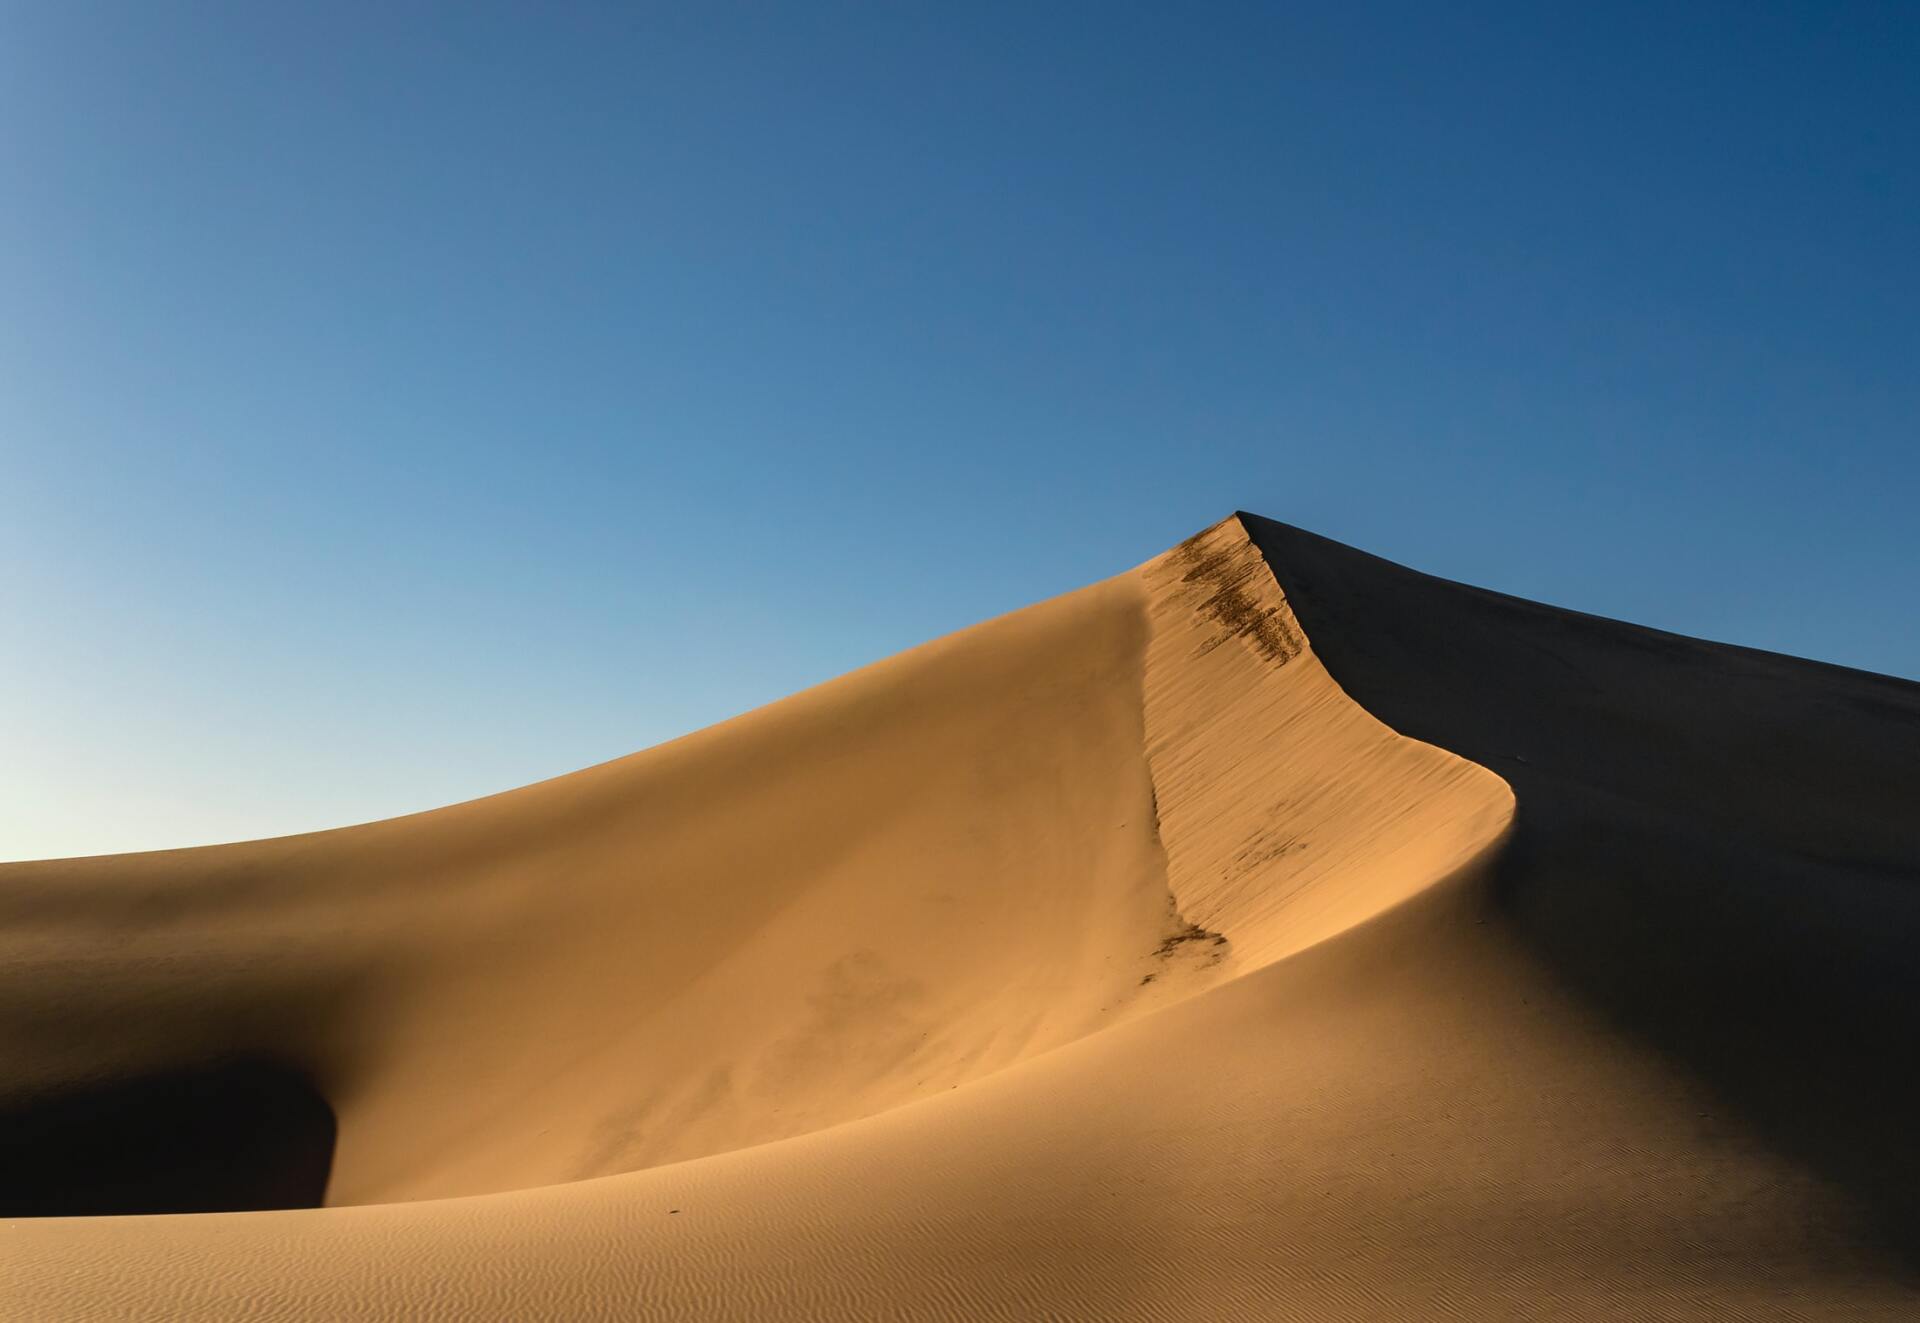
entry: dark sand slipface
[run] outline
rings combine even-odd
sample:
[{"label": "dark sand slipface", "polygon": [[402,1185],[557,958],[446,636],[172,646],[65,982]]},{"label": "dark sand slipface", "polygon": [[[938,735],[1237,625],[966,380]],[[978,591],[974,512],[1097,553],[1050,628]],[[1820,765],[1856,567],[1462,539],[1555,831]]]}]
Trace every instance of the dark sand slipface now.
[{"label": "dark sand slipface", "polygon": [[1920,686],[1576,616],[1427,578],[1278,524],[1242,515],[1117,578],[954,635],[680,741],[547,783],[407,819],[243,845],[0,868],[0,1317],[30,1319],[1304,1318],[1910,1318],[1918,1315],[1920,951]]}]

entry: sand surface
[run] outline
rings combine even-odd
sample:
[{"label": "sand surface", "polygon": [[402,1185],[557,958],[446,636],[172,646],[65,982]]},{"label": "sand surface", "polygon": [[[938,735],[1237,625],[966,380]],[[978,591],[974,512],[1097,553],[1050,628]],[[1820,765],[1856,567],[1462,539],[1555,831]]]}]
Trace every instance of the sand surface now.
[{"label": "sand surface", "polygon": [[202,849],[0,867],[0,1317],[40,1319],[846,1319],[1909,1318],[1920,1316],[1920,973],[1920,686],[1641,630],[1432,580],[1284,526],[1241,515],[1116,578],[945,638],[691,737],[567,777],[427,814],[313,835]]}]

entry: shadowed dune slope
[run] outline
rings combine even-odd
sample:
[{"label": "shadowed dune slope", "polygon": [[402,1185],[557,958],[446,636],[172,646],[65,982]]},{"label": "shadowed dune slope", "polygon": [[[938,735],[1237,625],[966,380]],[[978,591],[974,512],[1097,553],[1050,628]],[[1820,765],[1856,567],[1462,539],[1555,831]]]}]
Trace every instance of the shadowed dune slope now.
[{"label": "shadowed dune slope", "polygon": [[[1860,998],[1903,994],[1915,687],[1630,629],[1439,583],[1266,521],[1235,517],[1117,578],[944,639],[681,741],[555,781],[412,818],[249,845],[0,867],[0,1141],[31,1157],[0,1178],[0,1315],[39,1318],[264,1319],[1911,1317],[1898,1176],[1916,1149],[1898,1130],[1910,1041],[1874,1040]],[[1815,1045],[1817,1021],[1853,1008],[1856,1020]],[[1821,1143],[1803,1114],[1857,1131]],[[1865,1169],[1877,1142],[1894,1177]]]},{"label": "shadowed dune slope", "polygon": [[1881,1238],[1915,1264],[1920,1257],[1920,882],[1920,684],[1704,641],[1565,611],[1425,576],[1272,520],[1241,516],[1336,679],[1358,701],[1396,729],[1497,770],[1519,797],[1518,828],[1494,884],[1503,918],[1590,1004],[1709,1083],[1722,1106],[1847,1191],[1874,1214]]}]

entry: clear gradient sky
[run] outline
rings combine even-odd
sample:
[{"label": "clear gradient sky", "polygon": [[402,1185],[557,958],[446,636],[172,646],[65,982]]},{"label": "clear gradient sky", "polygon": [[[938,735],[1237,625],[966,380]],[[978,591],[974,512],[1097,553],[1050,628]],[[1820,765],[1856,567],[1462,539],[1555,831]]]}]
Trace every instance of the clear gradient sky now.
[{"label": "clear gradient sky", "polygon": [[662,741],[939,634],[1127,568],[1239,506],[1293,522],[1428,570],[1571,607],[1914,678],[1920,667],[1920,4],[1109,5],[0,3],[0,33],[0,858],[92,853],[278,834],[412,811],[522,784]]}]

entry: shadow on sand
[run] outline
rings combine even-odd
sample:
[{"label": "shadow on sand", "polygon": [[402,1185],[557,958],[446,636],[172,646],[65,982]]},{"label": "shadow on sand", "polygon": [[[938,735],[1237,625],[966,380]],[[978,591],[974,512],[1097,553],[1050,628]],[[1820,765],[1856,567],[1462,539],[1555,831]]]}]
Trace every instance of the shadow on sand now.
[{"label": "shadow on sand", "polygon": [[1882,676],[1677,636],[1556,609],[1430,577],[1280,523],[1242,515],[1322,661],[1353,698],[1395,729],[1487,766],[1508,780],[1518,800],[1516,831],[1495,875],[1498,906],[1526,942],[1581,996],[1630,1032],[1694,1073],[1765,1142],[1852,1196],[1895,1253],[1920,1268],[1920,686]]},{"label": "shadow on sand", "polygon": [[0,1217],[247,1211],[319,1206],[323,1200],[335,1143],[335,1114],[311,1083],[298,1073],[265,1061],[241,1060],[100,1082],[10,1104],[0,1118]]}]

